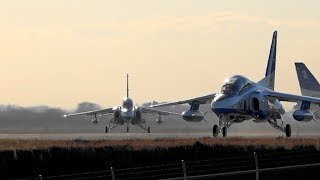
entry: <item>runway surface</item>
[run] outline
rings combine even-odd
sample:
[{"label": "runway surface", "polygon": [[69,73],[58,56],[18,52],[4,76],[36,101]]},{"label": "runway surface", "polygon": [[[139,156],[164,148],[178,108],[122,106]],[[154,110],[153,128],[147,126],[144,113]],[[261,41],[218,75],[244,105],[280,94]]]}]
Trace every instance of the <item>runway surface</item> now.
[{"label": "runway surface", "polygon": [[[77,139],[90,140],[96,140],[103,139],[110,140],[133,139],[150,139],[171,138],[194,138],[209,137],[213,137],[211,133],[149,133],[151,134],[145,133],[107,133],[109,134],[101,133],[86,133],[82,134],[76,133],[78,134],[0,134],[0,139],[35,140],[35,139],[40,140],[73,140]],[[230,132],[227,137],[248,137],[252,138],[257,137],[285,137],[284,133],[276,132],[258,132],[250,133]],[[320,137],[320,133],[316,133],[308,133],[292,134],[293,138],[299,137],[300,138]]]}]

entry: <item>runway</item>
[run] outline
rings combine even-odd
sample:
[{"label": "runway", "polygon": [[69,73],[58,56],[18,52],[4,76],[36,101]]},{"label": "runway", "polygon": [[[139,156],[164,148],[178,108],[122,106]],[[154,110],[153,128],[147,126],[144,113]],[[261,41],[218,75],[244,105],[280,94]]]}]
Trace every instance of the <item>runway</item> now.
[{"label": "runway", "polygon": [[77,139],[90,140],[97,140],[102,139],[111,140],[132,139],[148,139],[169,138],[195,138],[208,137],[212,134],[207,133],[203,133],[189,134],[191,133],[183,134],[178,134],[172,133],[168,134],[162,133],[149,133],[151,134],[145,133],[107,133],[109,134],[101,133],[88,133],[80,134],[76,133],[78,134],[0,134],[0,139],[12,139],[33,140],[37,139],[40,140],[73,140]]},{"label": "runway", "polygon": [[[213,137],[211,133],[149,133],[151,134],[145,133],[107,133],[109,134],[101,133],[74,133],[70,134],[0,134],[0,139],[4,139],[27,140],[74,140],[78,139],[85,140],[98,140],[102,139],[109,140],[135,139],[151,139],[174,138],[196,138],[209,137]],[[276,132],[245,132],[247,133],[239,132],[229,132],[227,137],[248,137],[253,138],[258,137],[256,138],[263,137],[285,137],[284,133]],[[292,138],[302,138],[319,137],[320,133],[310,132],[312,133],[308,133],[292,134]]]}]

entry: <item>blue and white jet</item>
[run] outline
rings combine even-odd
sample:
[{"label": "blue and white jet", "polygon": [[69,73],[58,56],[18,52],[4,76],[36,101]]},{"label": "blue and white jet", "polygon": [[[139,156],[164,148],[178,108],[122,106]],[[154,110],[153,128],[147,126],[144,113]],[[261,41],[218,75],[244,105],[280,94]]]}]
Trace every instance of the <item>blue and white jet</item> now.
[{"label": "blue and white jet", "polygon": [[76,116],[86,115],[93,116],[92,123],[97,125],[99,122],[98,116],[110,116],[114,117],[109,121],[109,129],[107,125],[105,128],[105,133],[107,133],[117,126],[125,124],[127,125],[127,134],[129,131],[129,124],[137,125],[144,130],[150,133],[150,127],[146,125],[146,121],[143,115],[149,115],[153,116],[155,115],[159,117],[155,120],[158,124],[162,124],[163,122],[162,116],[167,115],[180,115],[172,112],[151,109],[147,107],[142,107],[134,106],[133,100],[129,96],[129,77],[127,73],[127,96],[123,98],[123,102],[121,106],[112,107],[103,109],[84,112],[63,115],[64,118]]},{"label": "blue and white jet", "polygon": [[274,31],[266,71],[265,76],[263,79],[256,83],[241,75],[234,75],[227,79],[222,86],[220,93],[216,93],[174,102],[155,105],[148,107],[157,107],[182,104],[186,103],[190,105],[190,109],[181,113],[182,118],[187,121],[198,122],[204,120],[204,114],[199,109],[199,105],[211,102],[211,109],[219,118],[219,125],[213,125],[213,136],[216,137],[222,132],[223,137],[227,137],[227,129],[234,123],[240,123],[247,120],[252,120],[257,123],[268,122],[272,127],[285,133],[287,137],[291,137],[291,128],[289,124],[283,125],[282,115],[286,112],[280,102],[284,101],[301,103],[300,109],[296,110],[293,114],[293,118],[298,121],[309,121],[313,119],[313,114],[309,111],[311,102],[317,105],[320,105],[320,98],[287,94],[274,91],[276,63],[277,31]]}]

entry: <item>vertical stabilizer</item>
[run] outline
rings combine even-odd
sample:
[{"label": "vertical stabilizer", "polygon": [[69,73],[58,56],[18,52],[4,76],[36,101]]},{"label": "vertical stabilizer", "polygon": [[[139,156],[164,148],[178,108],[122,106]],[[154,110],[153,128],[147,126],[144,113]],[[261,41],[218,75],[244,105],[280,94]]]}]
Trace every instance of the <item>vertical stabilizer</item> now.
[{"label": "vertical stabilizer", "polygon": [[270,49],[268,61],[265,76],[262,80],[258,82],[259,84],[268,88],[274,90],[275,80],[275,75],[276,63],[276,59],[277,41],[277,31],[274,31]]},{"label": "vertical stabilizer", "polygon": [[305,96],[320,97],[320,85],[316,78],[314,76],[306,66],[305,64],[300,62],[296,62],[295,64],[297,75],[299,82],[301,93],[301,94]]},{"label": "vertical stabilizer", "polygon": [[126,78],[127,76],[127,98],[129,98],[129,75],[127,74]]}]

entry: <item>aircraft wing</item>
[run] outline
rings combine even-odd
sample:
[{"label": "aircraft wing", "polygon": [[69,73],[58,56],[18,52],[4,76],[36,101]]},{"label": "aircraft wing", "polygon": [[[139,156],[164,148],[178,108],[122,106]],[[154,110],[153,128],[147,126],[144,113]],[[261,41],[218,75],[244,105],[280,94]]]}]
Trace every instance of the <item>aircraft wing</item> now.
[{"label": "aircraft wing", "polygon": [[206,104],[211,103],[211,102],[215,97],[216,93],[212,94],[210,94],[208,95],[202,96],[191,98],[184,100],[174,102],[159,104],[149,106],[150,108],[153,107],[157,107],[168,106],[182,104],[192,104],[194,102],[198,102],[200,104]]},{"label": "aircraft wing", "polygon": [[178,116],[182,115],[180,113],[176,113],[167,111],[157,110],[144,107],[141,107],[141,112],[146,114],[159,115],[180,115]]},{"label": "aircraft wing", "polygon": [[289,94],[277,92],[271,91],[269,92],[267,92],[266,95],[267,96],[272,99],[278,99],[280,101],[295,102],[299,102],[304,101],[312,103],[319,105],[320,105],[320,98],[311,97],[307,96],[302,96]]},{"label": "aircraft wing", "polygon": [[111,113],[113,112],[113,108],[106,108],[104,109],[96,110],[83,112],[70,114],[63,115],[63,117],[66,117],[64,118],[69,117],[83,115],[91,115],[102,114],[106,114]]}]

